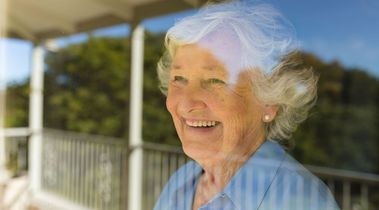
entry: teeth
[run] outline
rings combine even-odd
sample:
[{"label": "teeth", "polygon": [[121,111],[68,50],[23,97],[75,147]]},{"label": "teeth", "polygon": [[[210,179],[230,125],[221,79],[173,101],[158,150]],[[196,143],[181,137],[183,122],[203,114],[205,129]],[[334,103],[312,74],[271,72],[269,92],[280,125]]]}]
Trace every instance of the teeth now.
[{"label": "teeth", "polygon": [[186,120],[186,124],[192,127],[212,127],[216,125],[216,121],[198,121],[190,120]]}]

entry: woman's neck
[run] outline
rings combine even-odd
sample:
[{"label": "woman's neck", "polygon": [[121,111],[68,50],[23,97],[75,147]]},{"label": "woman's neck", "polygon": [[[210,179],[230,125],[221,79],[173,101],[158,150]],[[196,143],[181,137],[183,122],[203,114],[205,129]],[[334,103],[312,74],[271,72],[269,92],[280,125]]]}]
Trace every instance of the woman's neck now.
[{"label": "woman's neck", "polygon": [[229,155],[226,157],[218,159],[214,159],[200,163],[204,171],[202,175],[201,179],[206,183],[207,187],[214,189],[218,192],[222,191],[227,184],[234,175],[241,167],[250,157],[252,153],[248,152],[249,153],[234,155]]},{"label": "woman's neck", "polygon": [[[236,147],[233,151],[229,151],[225,154],[218,154],[203,160],[196,160],[202,167],[204,171],[203,176],[208,183],[221,191],[226,185],[234,175],[241,167],[256,151],[260,146],[264,143],[265,139],[263,135],[259,136],[254,136],[256,140],[252,141],[250,137],[251,145],[244,145],[240,147]],[[248,141],[249,137],[245,140]]]},{"label": "woman's neck", "polygon": [[218,193],[224,190],[226,186],[230,181],[234,175],[259,147],[264,142],[264,138],[261,140],[257,141],[248,148],[250,149],[240,150],[239,149],[240,153],[232,153],[226,156],[220,156],[205,160],[198,161],[202,167],[204,171],[200,178],[198,183],[196,187],[196,191],[193,205],[193,209],[197,209],[206,203],[214,197]]}]

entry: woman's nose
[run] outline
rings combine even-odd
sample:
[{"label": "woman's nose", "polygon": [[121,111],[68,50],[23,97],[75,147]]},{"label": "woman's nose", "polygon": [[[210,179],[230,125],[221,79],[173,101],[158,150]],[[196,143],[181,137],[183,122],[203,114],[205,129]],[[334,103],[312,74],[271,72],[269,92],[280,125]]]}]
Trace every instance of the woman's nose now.
[{"label": "woman's nose", "polygon": [[192,86],[189,86],[186,91],[185,90],[182,96],[181,105],[182,112],[183,111],[189,113],[191,112],[205,109],[207,106],[205,100],[204,90],[202,90],[201,86],[196,87]]}]

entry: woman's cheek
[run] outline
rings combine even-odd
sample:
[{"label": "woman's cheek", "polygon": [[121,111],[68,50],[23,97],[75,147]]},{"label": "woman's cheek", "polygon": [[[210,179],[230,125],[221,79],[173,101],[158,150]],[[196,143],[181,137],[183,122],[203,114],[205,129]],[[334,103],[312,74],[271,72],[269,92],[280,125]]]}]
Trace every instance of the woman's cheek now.
[{"label": "woman's cheek", "polygon": [[180,88],[174,87],[175,86],[170,86],[168,92],[166,99],[166,107],[168,111],[172,114],[176,113],[175,112],[175,109],[178,104],[178,103],[181,99],[182,94]]},{"label": "woman's cheek", "polygon": [[227,96],[224,91],[218,90],[214,90],[212,91],[207,91],[205,95],[205,97],[208,101],[210,104],[214,104],[218,106],[222,106],[224,103]]}]

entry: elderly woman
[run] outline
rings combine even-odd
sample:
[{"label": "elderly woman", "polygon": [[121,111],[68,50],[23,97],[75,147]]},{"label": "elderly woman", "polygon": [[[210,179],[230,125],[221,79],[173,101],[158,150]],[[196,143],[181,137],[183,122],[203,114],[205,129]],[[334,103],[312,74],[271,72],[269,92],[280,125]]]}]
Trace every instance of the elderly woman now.
[{"label": "elderly woman", "polygon": [[294,49],[291,27],[276,10],[267,5],[254,5],[238,2],[234,2],[207,6],[194,15],[180,21],[168,31],[166,38],[167,51],[158,64],[158,71],[162,90],[167,96],[166,106],[172,118],[185,153],[194,160],[181,167],[170,179],[163,191],[154,210],[192,210],[199,209],[230,210],[323,209],[338,209],[332,195],[324,184],[284,151],[280,143],[290,138],[291,134],[304,119],[315,101],[317,79],[309,69],[299,69],[290,56],[284,56]]}]

